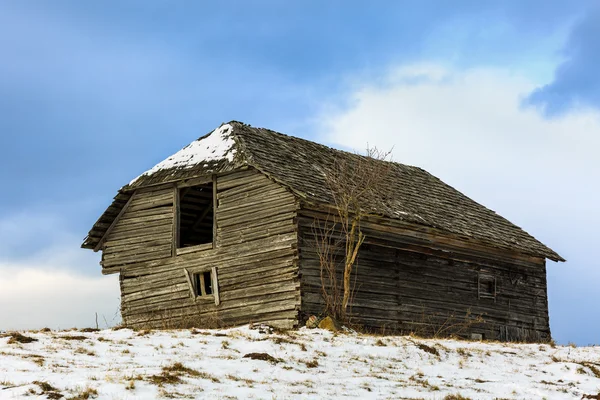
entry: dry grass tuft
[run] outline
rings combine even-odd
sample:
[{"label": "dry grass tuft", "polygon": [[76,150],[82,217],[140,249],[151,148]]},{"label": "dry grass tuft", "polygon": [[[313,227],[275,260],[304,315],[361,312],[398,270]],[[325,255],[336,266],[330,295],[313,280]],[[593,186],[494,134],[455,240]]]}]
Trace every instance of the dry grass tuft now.
[{"label": "dry grass tuft", "polygon": [[43,393],[44,392],[54,392],[59,390],[47,382],[43,381],[34,381],[33,383],[39,386]]},{"label": "dry grass tuft", "polygon": [[66,400],[86,400],[95,398],[99,395],[96,389],[89,387],[88,387],[71,397]]},{"label": "dry grass tuft", "polygon": [[577,373],[587,374],[587,371],[585,371],[582,367],[586,367],[589,369],[596,378],[600,378],[600,370],[594,363],[588,362],[580,362],[579,364],[582,366],[577,369]]},{"label": "dry grass tuft", "polygon": [[177,362],[171,365],[172,366],[163,367],[163,372],[172,373],[176,373],[174,374],[181,375],[186,374],[192,376],[198,376],[201,374],[196,370],[192,369],[185,366],[181,363]]},{"label": "dry grass tuft", "polygon": [[162,374],[158,375],[154,375],[147,377],[148,381],[158,386],[162,386],[165,384],[175,384],[182,383],[182,379],[177,375],[171,374],[167,372],[163,372]]},{"label": "dry grass tuft", "polygon": [[215,376],[203,371],[199,371],[189,368],[185,366],[181,363],[178,362],[163,368],[163,374],[158,376],[160,380],[161,376],[165,380],[178,380],[178,382],[165,382],[168,383],[177,383],[181,382],[180,377],[184,375],[210,380],[216,383],[220,383],[220,380]]},{"label": "dry grass tuft", "polygon": [[278,359],[266,353],[249,353],[245,355],[244,354],[243,358],[249,358],[255,360],[261,360],[270,362],[274,364],[279,363],[277,362],[281,362],[284,360]]},{"label": "dry grass tuft", "polygon": [[22,357],[26,359],[32,359],[30,360],[39,366],[43,366],[45,361],[45,359],[43,356],[35,354],[26,354],[22,356]]},{"label": "dry grass tuft", "polygon": [[291,344],[298,345],[302,351],[307,351],[306,345],[304,343],[296,341],[286,337],[278,336],[271,339],[267,338],[260,340],[271,340],[273,343],[278,344]]},{"label": "dry grass tuft", "polygon": [[415,345],[421,350],[434,355],[437,356],[439,356],[440,355],[438,350],[434,347],[426,345],[427,344],[415,342]]},{"label": "dry grass tuft", "polygon": [[226,375],[226,377],[227,379],[238,382],[240,381],[244,382],[248,385],[250,386],[256,383],[256,381],[255,380],[242,378],[231,374]]},{"label": "dry grass tuft", "polygon": [[471,400],[471,398],[466,397],[459,394],[449,394],[444,397],[443,400]]},{"label": "dry grass tuft", "polygon": [[57,336],[58,338],[71,341],[72,340],[76,341],[80,341],[87,340],[88,338],[88,337],[81,335],[65,335],[63,336]]},{"label": "dry grass tuft", "polygon": [[10,338],[7,343],[9,344],[20,343],[29,343],[38,341],[38,339],[23,335],[17,332],[12,332],[7,334]]},{"label": "dry grass tuft", "polygon": [[97,332],[101,330],[97,328],[86,327],[88,328],[83,328],[79,330],[82,332],[86,332],[88,333],[93,332]]},{"label": "dry grass tuft", "polygon": [[[41,394],[46,395],[46,399],[56,400],[60,399],[64,397],[64,395],[60,393],[58,389],[47,382],[43,381],[35,381],[31,383],[38,385],[39,386],[41,390]],[[30,393],[33,394],[36,392],[31,390],[30,389]]]}]

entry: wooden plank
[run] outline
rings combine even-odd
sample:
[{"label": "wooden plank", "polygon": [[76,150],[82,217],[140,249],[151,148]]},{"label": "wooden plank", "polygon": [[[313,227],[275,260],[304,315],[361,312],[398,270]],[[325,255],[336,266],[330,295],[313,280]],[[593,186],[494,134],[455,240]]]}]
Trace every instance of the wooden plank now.
[{"label": "wooden plank", "polygon": [[219,287],[219,283],[217,273],[217,268],[213,266],[211,270],[212,274],[211,273],[212,282],[213,294],[215,298],[215,305],[218,306],[220,305]]},{"label": "wooden plank", "polygon": [[92,251],[97,252],[102,246],[102,245],[112,230],[118,222],[120,218],[127,210],[135,196],[135,192],[134,192],[119,213],[115,218],[100,240],[96,246]]},{"label": "wooden plank", "polygon": [[172,225],[172,242],[171,255],[174,259],[177,255],[177,249],[179,246],[180,239],[179,232],[180,207],[179,189],[177,185],[173,185],[173,200],[174,208],[173,206]]},{"label": "wooden plank", "polygon": [[186,278],[187,282],[189,286],[190,296],[190,298],[195,299],[195,289],[191,279],[191,276],[189,270],[185,268],[183,268],[184,274]]},{"label": "wooden plank", "polygon": [[201,177],[187,179],[176,183],[177,187],[182,188],[186,188],[194,186],[204,185],[212,182],[212,176],[205,176]]},{"label": "wooden plank", "polygon": [[217,213],[217,209],[219,205],[217,195],[217,176],[213,174],[212,179],[212,205],[213,209],[212,230],[213,239],[212,244],[212,248],[216,248],[218,243],[217,240],[217,219],[216,217]]},{"label": "wooden plank", "polygon": [[176,254],[179,255],[189,254],[190,253],[202,251],[209,250],[213,248],[213,244],[211,243],[205,243],[207,244],[202,244],[198,245],[185,247],[176,249]]}]

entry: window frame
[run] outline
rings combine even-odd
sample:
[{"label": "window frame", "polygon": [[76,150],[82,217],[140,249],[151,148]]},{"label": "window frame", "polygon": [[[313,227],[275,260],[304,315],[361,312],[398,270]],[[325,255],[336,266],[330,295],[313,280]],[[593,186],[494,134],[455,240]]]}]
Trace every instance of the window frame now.
[{"label": "window frame", "polygon": [[[183,269],[188,285],[190,292],[190,298],[196,302],[200,300],[213,300],[217,307],[220,303],[220,299],[218,281],[217,267],[204,267],[206,268]],[[196,282],[205,282],[205,278],[204,276],[208,271],[210,274],[212,294],[206,294],[204,286],[198,287],[197,286]],[[197,275],[199,279],[196,279]]]},{"label": "window frame", "polygon": [[[477,291],[478,299],[493,299],[496,303],[497,293],[497,280],[496,276],[491,273],[487,271],[478,271],[477,282]],[[481,289],[487,285],[493,289],[492,291],[486,290]]]},{"label": "window frame", "polygon": [[[173,219],[173,228],[172,257],[199,251],[215,249],[217,244],[217,224],[216,217],[218,204],[217,193],[217,180],[216,175],[213,175],[209,178],[198,178],[189,180],[174,184],[174,196]],[[213,213],[212,242],[185,247],[179,247],[180,237],[180,191],[185,188],[209,184],[210,182],[212,185],[212,209]]]}]

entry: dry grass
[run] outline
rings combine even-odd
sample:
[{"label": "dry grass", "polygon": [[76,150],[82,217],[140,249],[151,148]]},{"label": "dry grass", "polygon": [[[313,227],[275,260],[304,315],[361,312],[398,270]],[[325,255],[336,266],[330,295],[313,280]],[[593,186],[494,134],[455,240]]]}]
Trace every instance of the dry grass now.
[{"label": "dry grass", "polygon": [[56,388],[47,382],[43,381],[34,381],[33,383],[39,386],[43,393],[44,392],[52,392],[60,390]]},{"label": "dry grass", "polygon": [[413,343],[421,350],[434,355],[437,356],[439,356],[440,355],[438,350],[435,347],[429,346],[423,343],[415,342]]},{"label": "dry grass", "polygon": [[191,368],[187,367],[180,363],[175,363],[171,365],[163,368],[161,374],[149,376],[147,380],[159,386],[166,384],[178,384],[184,381],[180,378],[183,376],[199,377],[200,378],[210,380],[216,383],[220,383],[219,379],[213,375],[202,371],[198,371]]},{"label": "dry grass", "polygon": [[97,332],[101,330],[97,328],[93,328],[87,327],[89,328],[83,328],[79,330],[82,332],[86,332],[88,333],[93,332]]},{"label": "dry grass", "polygon": [[96,389],[89,387],[87,387],[81,390],[73,396],[67,399],[68,400],[86,400],[95,398],[99,395]]},{"label": "dry grass", "polygon": [[261,360],[270,362],[274,364],[284,361],[280,359],[278,359],[266,353],[249,353],[245,355],[244,354],[243,358],[249,358],[253,360]]},{"label": "dry grass", "polygon": [[167,372],[164,372],[158,375],[152,375],[147,378],[148,381],[158,386],[162,386],[165,384],[178,384],[183,382],[181,378],[177,375],[171,374]]},{"label": "dry grass", "polygon": [[80,341],[87,340],[88,338],[88,337],[81,335],[66,335],[62,336],[56,336],[61,339],[66,340],[72,341],[72,340],[76,341]]},{"label": "dry grass", "polygon": [[96,354],[94,351],[86,349],[87,348],[82,347],[78,347],[74,352],[77,354],[84,354],[90,356],[96,356]]},{"label": "dry grass", "polygon": [[244,382],[248,385],[251,386],[256,383],[256,381],[251,379],[243,378],[230,374],[229,374],[225,377],[229,380],[239,382]]},{"label": "dry grass", "polygon": [[473,400],[470,398],[466,397],[459,394],[449,394],[444,397],[443,400]]},{"label": "dry grass", "polygon": [[38,339],[23,335],[17,332],[12,332],[7,334],[10,338],[7,343],[9,344],[20,343],[29,343],[38,341]]},{"label": "dry grass", "polygon": [[181,363],[177,362],[171,365],[172,366],[163,367],[163,372],[172,373],[176,374],[180,376],[182,375],[199,376],[200,374],[201,373],[196,370],[192,369],[185,366]]},{"label": "dry grass", "polygon": [[[302,351],[307,351],[307,349],[304,343],[299,342],[285,337],[278,336],[271,339],[271,341],[275,343],[276,344],[291,344],[298,345]],[[270,339],[263,339],[265,340],[269,340]]]},{"label": "dry grass", "polygon": [[[41,394],[45,395],[47,399],[55,400],[60,399],[64,397],[64,395],[60,393],[59,389],[58,389],[47,382],[43,381],[34,381],[33,384],[35,384],[40,387],[41,393]],[[30,393],[33,394],[35,393]]]}]

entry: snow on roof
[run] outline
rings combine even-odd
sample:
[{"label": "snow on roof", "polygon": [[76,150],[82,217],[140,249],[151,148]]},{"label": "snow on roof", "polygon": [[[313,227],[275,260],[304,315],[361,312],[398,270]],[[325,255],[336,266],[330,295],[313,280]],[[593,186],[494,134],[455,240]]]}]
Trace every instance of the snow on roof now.
[{"label": "snow on roof", "polygon": [[140,175],[131,181],[130,186],[142,176],[151,175],[157,171],[171,169],[183,169],[190,168],[202,163],[213,161],[226,159],[231,162],[235,154],[235,143],[232,137],[233,127],[229,124],[224,124],[209,134],[193,142],[179,151]]}]

